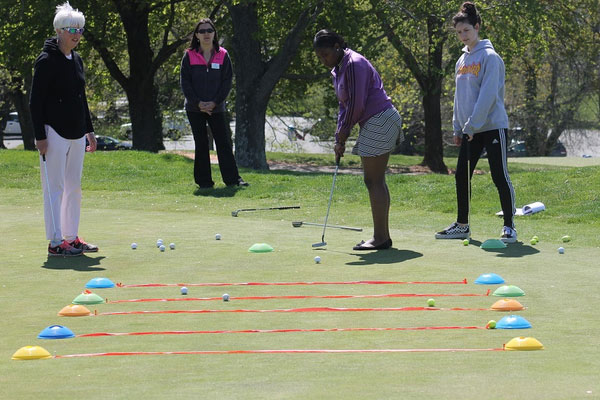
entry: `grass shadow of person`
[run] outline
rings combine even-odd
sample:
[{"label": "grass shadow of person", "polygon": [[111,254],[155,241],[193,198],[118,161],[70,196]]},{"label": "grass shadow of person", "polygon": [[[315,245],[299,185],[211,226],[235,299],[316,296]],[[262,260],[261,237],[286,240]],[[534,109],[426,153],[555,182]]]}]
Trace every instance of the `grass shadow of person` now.
[{"label": "grass shadow of person", "polygon": [[53,270],[72,270],[82,272],[104,271],[106,268],[99,267],[95,267],[96,265],[100,265],[101,261],[105,258],[104,256],[96,257],[89,257],[85,255],[74,257],[64,257],[48,256],[47,261],[40,267],[43,268]]},{"label": "grass shadow of person", "polygon": [[354,252],[349,254],[359,257],[359,260],[346,263],[347,265],[358,266],[377,264],[391,264],[398,263],[417,258],[422,257],[422,253],[417,252],[410,250],[404,250],[393,248],[385,250],[358,252]]},{"label": "grass shadow of person", "polygon": [[224,186],[226,187],[210,188],[202,188],[198,187],[193,191],[194,196],[212,197],[221,198],[230,197],[234,197],[237,192],[244,188],[239,186]]},{"label": "grass shadow of person", "polygon": [[513,258],[527,256],[537,254],[541,252],[530,245],[526,245],[522,242],[514,242],[516,243],[507,244],[507,248],[493,249],[483,249],[484,251],[489,252],[493,252],[498,253],[496,257]]}]

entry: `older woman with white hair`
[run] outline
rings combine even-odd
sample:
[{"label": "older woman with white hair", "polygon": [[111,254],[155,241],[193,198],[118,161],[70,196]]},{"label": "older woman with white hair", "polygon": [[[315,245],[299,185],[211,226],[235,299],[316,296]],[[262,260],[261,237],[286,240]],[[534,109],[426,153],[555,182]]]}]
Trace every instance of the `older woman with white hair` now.
[{"label": "older woman with white hair", "polygon": [[[86,252],[97,252],[99,247],[85,242],[78,236],[81,202],[81,181],[85,151],[92,152],[96,150],[96,142],[85,91],[85,83],[83,63],[78,53],[74,50],[81,40],[85,23],[85,16],[79,10],[73,9],[69,2],[57,6],[53,24],[57,36],[45,41],[42,52],[35,61],[30,102],[36,145],[40,155],[42,186],[44,193],[44,209],[46,236],[49,241],[48,256],[76,256]],[[86,147],[86,136],[89,143]]]}]

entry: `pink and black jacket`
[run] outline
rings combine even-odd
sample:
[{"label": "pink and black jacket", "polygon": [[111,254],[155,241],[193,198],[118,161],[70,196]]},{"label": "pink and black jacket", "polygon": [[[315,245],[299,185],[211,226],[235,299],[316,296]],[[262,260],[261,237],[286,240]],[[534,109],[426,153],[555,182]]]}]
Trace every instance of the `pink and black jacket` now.
[{"label": "pink and black jacket", "polygon": [[185,110],[193,112],[200,112],[197,104],[201,101],[212,101],[217,104],[213,112],[217,113],[225,111],[225,101],[231,89],[233,76],[232,65],[227,50],[221,46],[218,51],[213,53],[209,61],[205,60],[201,52],[194,50],[187,49],[182,59],[181,66],[180,84],[185,98]]}]

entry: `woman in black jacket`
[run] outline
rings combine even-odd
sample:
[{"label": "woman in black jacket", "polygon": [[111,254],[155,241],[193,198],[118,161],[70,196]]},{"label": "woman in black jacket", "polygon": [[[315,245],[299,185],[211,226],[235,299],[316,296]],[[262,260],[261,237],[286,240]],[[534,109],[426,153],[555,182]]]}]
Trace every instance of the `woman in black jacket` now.
[{"label": "woman in black jacket", "polygon": [[[35,61],[30,100],[30,105],[37,148],[40,154],[40,161],[44,199],[44,213],[49,256],[76,256],[86,252],[98,252],[98,246],[87,243],[78,237],[78,232],[81,203],[81,178],[85,150],[92,152],[96,150],[96,142],[86,97],[84,72],[82,60],[74,50],[81,40],[85,18],[81,12],[74,9],[67,2],[57,7],[53,25],[58,36],[46,40],[42,52]],[[89,144],[86,148],[86,136]]]},{"label": "woman in black jacket", "polygon": [[212,188],[214,184],[211,173],[208,136],[206,124],[210,126],[216,146],[220,170],[224,183],[228,186],[249,186],[239,175],[228,132],[225,117],[225,100],[231,90],[233,75],[231,62],[227,50],[219,45],[217,31],[211,19],[206,18],[199,21],[195,29],[191,42],[182,59],[180,81],[182,90],[185,97],[185,107],[194,137],[195,146],[194,178],[197,185],[201,188]]}]

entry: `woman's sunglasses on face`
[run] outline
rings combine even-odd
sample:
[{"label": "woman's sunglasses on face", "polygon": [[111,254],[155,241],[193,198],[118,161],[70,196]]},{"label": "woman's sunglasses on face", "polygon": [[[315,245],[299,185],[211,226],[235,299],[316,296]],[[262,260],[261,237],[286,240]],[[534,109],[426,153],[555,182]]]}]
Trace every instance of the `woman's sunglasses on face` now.
[{"label": "woman's sunglasses on face", "polygon": [[67,32],[71,34],[83,34],[84,30],[84,28],[79,28],[69,27],[65,27],[67,28],[62,28],[62,30]]},{"label": "woman's sunglasses on face", "polygon": [[201,29],[197,30],[197,34],[198,33],[202,34],[209,33],[209,34],[215,32],[215,30],[211,28],[207,28],[209,29]]}]

